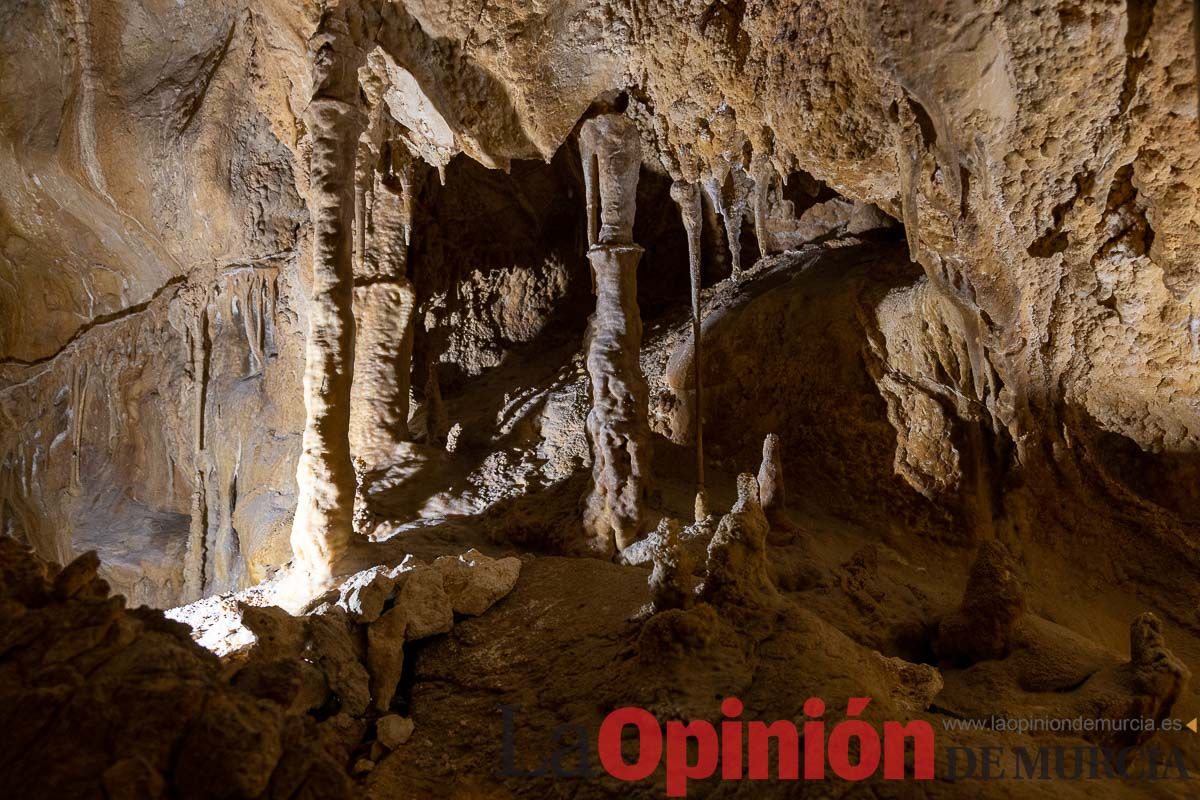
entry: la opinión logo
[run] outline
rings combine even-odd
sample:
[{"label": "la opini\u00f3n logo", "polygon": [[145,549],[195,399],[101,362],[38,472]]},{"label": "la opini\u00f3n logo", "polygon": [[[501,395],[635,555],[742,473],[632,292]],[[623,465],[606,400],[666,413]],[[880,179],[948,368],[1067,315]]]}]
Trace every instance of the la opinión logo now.
[{"label": "la opini\u00f3n logo", "polygon": [[[846,781],[863,781],[882,771],[885,780],[934,779],[934,732],[930,723],[885,721],[881,731],[861,717],[871,698],[849,698],[845,719],[826,730],[824,700],[809,697],[802,708],[807,718],[800,727],[790,720],[767,722],[740,719],[745,705],[733,696],[719,706],[724,719],[716,725],[706,720],[660,722],[651,712],[638,707],[621,707],[608,714],[599,727],[596,750],[601,768],[611,777],[630,782],[646,780],[664,765],[667,797],[686,797],[689,781],[707,779],[719,774],[720,780],[824,780],[829,773]],[[565,778],[592,777],[590,738],[583,726],[561,726],[554,731],[553,752],[532,769],[519,769],[516,764],[515,722],[520,706],[504,706],[503,775],[517,777],[557,776]],[[635,756],[628,760],[622,747],[629,728],[636,738]],[[911,771],[906,769],[911,748]],[[771,764],[772,743],[776,757]]]}]

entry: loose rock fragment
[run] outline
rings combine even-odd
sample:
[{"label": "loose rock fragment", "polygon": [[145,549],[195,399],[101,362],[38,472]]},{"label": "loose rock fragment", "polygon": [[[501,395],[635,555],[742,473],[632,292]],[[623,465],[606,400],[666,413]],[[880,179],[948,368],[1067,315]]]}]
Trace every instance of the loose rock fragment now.
[{"label": "loose rock fragment", "polygon": [[470,616],[476,616],[484,612],[513,589],[520,574],[521,561],[514,557],[492,559],[473,549],[462,555],[455,557],[441,557],[435,560],[433,568],[441,573],[445,590],[451,601],[454,613]]},{"label": "loose rock fragment", "polygon": [[389,750],[393,750],[407,742],[411,737],[415,727],[414,723],[411,719],[394,714],[379,718],[376,723],[376,735],[379,742]]}]

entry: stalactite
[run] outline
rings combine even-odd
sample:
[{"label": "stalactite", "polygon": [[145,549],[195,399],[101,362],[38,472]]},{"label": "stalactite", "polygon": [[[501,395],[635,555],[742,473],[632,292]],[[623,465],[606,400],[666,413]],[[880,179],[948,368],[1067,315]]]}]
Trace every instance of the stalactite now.
[{"label": "stalactite", "polygon": [[922,140],[918,122],[913,111],[906,98],[902,98],[896,105],[895,136],[903,220],[910,253],[911,260],[919,263],[920,247],[919,218],[917,200],[917,179],[921,154]]},{"label": "stalactite", "polygon": [[704,187],[723,222],[731,258],[731,277],[735,282],[741,279],[741,229],[753,187],[753,183],[739,164],[732,166],[718,174],[711,175],[705,180]]},{"label": "stalactite", "polygon": [[400,187],[400,217],[403,228],[403,242],[406,249],[411,246],[411,241],[417,186],[416,160],[409,153],[404,145],[398,142],[391,148],[393,174],[395,175]]},{"label": "stalactite", "polygon": [[192,599],[202,596],[205,589],[208,557],[208,516],[207,485],[209,471],[205,419],[209,361],[210,357],[208,296],[206,292],[189,298],[193,304],[187,338],[190,346],[189,357],[193,398],[192,421],[193,485],[189,531],[183,570],[185,598]]},{"label": "stalactite", "polygon": [[78,495],[82,490],[80,463],[82,452],[82,439],[84,428],[84,421],[87,411],[87,403],[90,384],[90,365],[85,361],[74,369],[71,394],[72,398],[71,460],[70,487],[71,494]]},{"label": "stalactite", "polygon": [[754,184],[753,195],[753,211],[755,231],[759,247],[760,256],[764,258],[777,250],[769,225],[769,202],[770,190],[775,177],[774,167],[768,154],[757,151],[752,158],[750,176]]},{"label": "stalactite", "polygon": [[679,207],[688,242],[692,333],[692,363],[693,411],[696,446],[697,472],[697,491],[703,491],[705,484],[704,469],[701,349],[701,257],[702,201],[699,187],[695,183],[675,181],[670,189],[671,197]]},{"label": "stalactite", "polygon": [[441,394],[436,362],[430,362],[424,390],[425,396],[426,443],[435,446],[445,446],[449,429],[448,417]]},{"label": "stalactite", "polygon": [[592,549],[607,554],[633,543],[639,535],[650,472],[651,451],[648,418],[648,391],[639,363],[642,329],[637,300],[636,270],[643,251],[632,240],[638,173],[641,161],[640,142],[636,127],[622,115],[606,115],[587,121],[580,131],[580,149],[588,179],[589,253],[596,292],[596,309],[589,322],[587,337],[587,365],[592,387],[592,407],[586,422],[593,453],[593,478],[584,513],[584,524]]},{"label": "stalactite", "polygon": [[353,285],[354,176],[356,146],[366,117],[359,106],[357,70],[365,57],[350,36],[344,20],[328,17],[309,43],[309,56],[313,74],[313,96],[304,117],[312,142],[309,201],[313,246],[304,386],[306,422],[297,473],[298,497],[291,538],[297,574],[302,575],[307,587],[295,587],[297,594],[323,587],[332,576],[333,566],[353,545],[352,519],[356,482],[349,446],[349,424],[354,351]]}]

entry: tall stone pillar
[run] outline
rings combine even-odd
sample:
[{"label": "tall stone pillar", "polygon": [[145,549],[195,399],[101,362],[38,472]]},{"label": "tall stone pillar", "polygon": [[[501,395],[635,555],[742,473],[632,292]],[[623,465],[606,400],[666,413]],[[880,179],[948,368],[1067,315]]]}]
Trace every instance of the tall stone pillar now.
[{"label": "tall stone pillar", "polygon": [[400,444],[409,440],[408,418],[416,292],[406,274],[408,246],[412,220],[413,163],[404,145],[396,141],[389,146],[378,177],[373,170],[369,178],[374,188],[368,220],[363,219],[363,252],[357,266],[354,312],[357,327],[355,369],[351,401],[350,440],[353,455],[371,470],[392,460]]},{"label": "tall stone pillar", "polygon": [[348,552],[353,542],[352,516],[356,484],[349,443],[350,400],[354,357],[353,276],[353,245],[355,210],[355,154],[366,116],[359,107],[357,70],[364,58],[342,19],[327,19],[308,43],[313,77],[313,96],[304,117],[311,139],[309,209],[312,222],[312,266],[308,302],[308,320],[303,387],[306,421],[297,473],[298,497],[291,538],[297,579],[304,579],[308,589],[317,590],[329,581],[335,562]]},{"label": "tall stone pillar", "polygon": [[643,251],[632,240],[637,180],[641,160],[639,135],[631,122],[622,115],[605,115],[585,122],[580,132],[589,214],[589,254],[596,295],[596,310],[590,319],[587,337],[587,365],[592,387],[592,408],[587,419],[587,432],[592,445],[593,465],[592,486],[585,502],[584,525],[591,548],[605,555],[626,547],[638,539],[651,469],[651,447],[648,417],[648,389],[639,365],[642,328],[637,300],[637,267]]},{"label": "tall stone pillar", "polygon": [[700,187],[695,183],[684,181],[675,181],[670,190],[671,197],[680,208],[683,226],[687,235],[689,255],[690,298],[692,329],[692,382],[697,469],[697,495],[705,493],[703,438],[702,371],[701,344],[701,252],[702,206]]}]

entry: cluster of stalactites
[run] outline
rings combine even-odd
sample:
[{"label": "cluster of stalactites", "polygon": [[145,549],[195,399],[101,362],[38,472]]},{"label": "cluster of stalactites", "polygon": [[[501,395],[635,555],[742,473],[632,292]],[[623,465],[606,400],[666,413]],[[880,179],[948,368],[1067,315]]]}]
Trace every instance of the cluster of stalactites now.
[{"label": "cluster of stalactites", "polygon": [[698,195],[702,192],[722,221],[729,251],[732,280],[739,280],[743,270],[740,241],[743,223],[748,216],[753,220],[760,256],[764,257],[778,251],[770,223],[772,203],[771,197],[779,182],[780,167],[774,154],[770,130],[764,130],[753,142],[738,128],[734,112],[728,104],[722,103],[702,125],[702,133],[696,146],[684,144],[665,154],[666,164],[676,183],[671,195],[679,205],[691,246],[692,229],[697,231],[693,257],[698,263],[701,208]]}]

